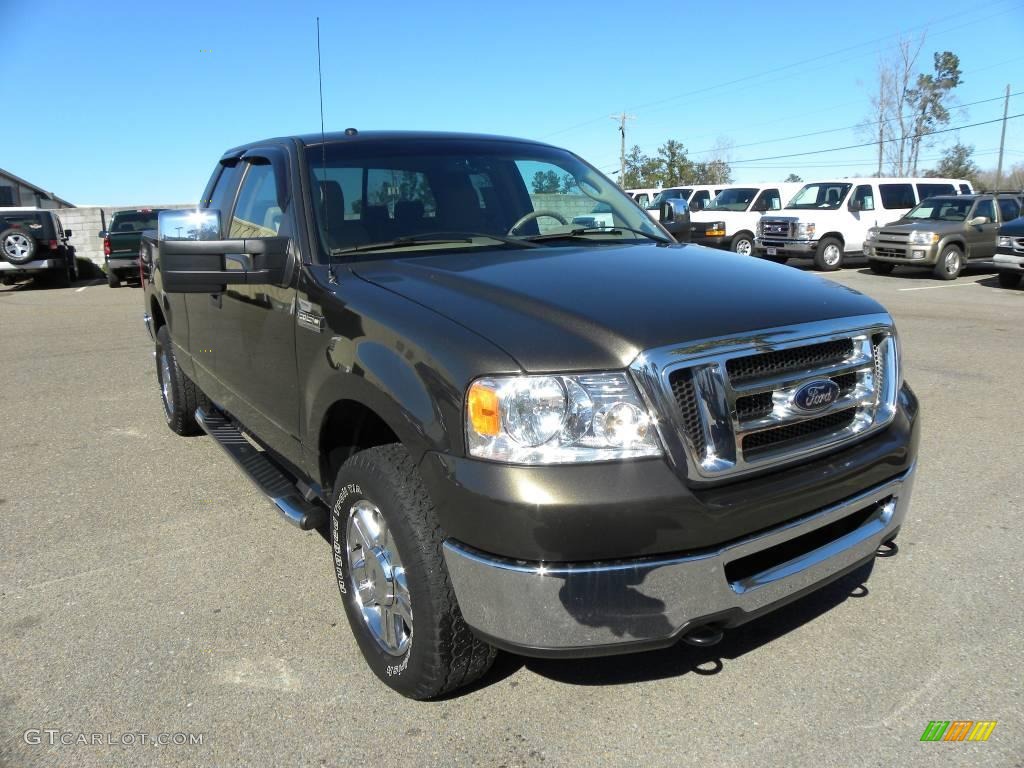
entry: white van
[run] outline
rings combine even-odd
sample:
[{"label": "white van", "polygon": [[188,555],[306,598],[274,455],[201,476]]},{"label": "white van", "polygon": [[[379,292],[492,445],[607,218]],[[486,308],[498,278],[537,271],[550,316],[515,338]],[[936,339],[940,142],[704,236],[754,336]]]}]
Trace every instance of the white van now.
[{"label": "white van", "polygon": [[780,211],[802,187],[802,183],[761,183],[757,184],[729,186],[720,191],[692,222],[691,242],[730,250],[745,255],[753,255],[756,226],[762,215]]},{"label": "white van", "polygon": [[793,257],[812,258],[817,269],[831,271],[841,267],[844,255],[861,254],[868,229],[895,221],[924,198],[944,194],[969,194],[973,191],[969,182],[959,179],[925,178],[851,178],[838,180],[807,183],[777,215],[765,215],[758,221],[755,243],[757,255],[781,262]]},{"label": "white van", "polygon": [[623,190],[630,197],[642,208],[646,210],[654,198],[661,190],[661,188],[639,188]]},{"label": "white van", "polygon": [[669,187],[660,190],[646,207],[649,215],[657,222],[660,218],[660,208],[663,201],[669,199],[682,199],[686,200],[691,211],[697,212],[703,209],[726,185],[720,184],[718,185],[692,185]]}]

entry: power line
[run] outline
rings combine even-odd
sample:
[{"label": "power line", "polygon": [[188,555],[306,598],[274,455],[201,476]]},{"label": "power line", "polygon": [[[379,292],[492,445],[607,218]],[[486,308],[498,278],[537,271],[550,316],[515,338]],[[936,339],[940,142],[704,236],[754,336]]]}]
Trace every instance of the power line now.
[{"label": "power line", "polygon": [[[819,150],[735,161],[729,162],[732,166],[764,161],[814,155],[837,151],[870,146],[875,146],[880,142],[874,141]],[[936,135],[1000,122],[1005,119],[1009,120],[1024,117],[1024,112],[1004,118],[1000,118],[963,125],[946,129],[882,140],[884,143]]]},{"label": "power line", "polygon": [[[896,37],[926,28],[931,25],[963,17],[965,15],[961,12],[943,17],[875,39],[799,61],[767,71],[745,76],[721,83],[681,93],[659,100],[631,106],[630,109],[637,110],[655,107],[687,97],[704,93],[781,72],[824,59],[829,59],[831,67],[835,62],[835,56],[841,54],[878,44]],[[999,16],[1011,11],[1012,8],[985,17],[975,18],[961,25],[940,31],[935,34],[943,34]],[[542,135],[542,139],[554,136],[596,123],[605,118],[601,117],[585,121],[572,126]],[[1002,4],[994,2],[990,7]],[[773,81],[767,80],[762,85]]]}]

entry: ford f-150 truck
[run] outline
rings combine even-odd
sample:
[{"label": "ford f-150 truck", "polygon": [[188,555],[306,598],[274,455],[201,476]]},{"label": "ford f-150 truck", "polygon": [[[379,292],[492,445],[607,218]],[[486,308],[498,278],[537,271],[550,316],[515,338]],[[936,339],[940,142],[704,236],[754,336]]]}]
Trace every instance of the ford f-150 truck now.
[{"label": "ford f-150 truck", "polygon": [[109,228],[98,233],[103,240],[105,267],[109,287],[118,288],[123,280],[138,280],[140,275],[139,266],[139,256],[142,233],[147,230],[155,229],[159,213],[162,209],[117,210],[113,215]]},{"label": "ford f-150 truck", "polygon": [[[344,610],[367,665],[388,685],[410,698],[431,698],[481,677],[499,649],[535,656],[574,657],[716,642],[723,633],[866,564],[897,536],[910,500],[918,442],[918,402],[904,381],[896,327],[882,306],[847,287],[762,260],[672,242],[667,232],[593,167],[567,151],[531,141],[458,134],[349,131],[263,140],[231,149],[218,161],[198,210],[163,212],[155,236],[143,236],[145,321],[155,343],[156,371],[167,425],[179,435],[208,433],[292,524],[327,536]],[[566,215],[586,204],[576,194],[610,207],[612,227],[580,228]],[[573,177],[572,194],[532,196],[530,181],[539,172]],[[313,662],[322,663],[328,638],[316,638]]]}]

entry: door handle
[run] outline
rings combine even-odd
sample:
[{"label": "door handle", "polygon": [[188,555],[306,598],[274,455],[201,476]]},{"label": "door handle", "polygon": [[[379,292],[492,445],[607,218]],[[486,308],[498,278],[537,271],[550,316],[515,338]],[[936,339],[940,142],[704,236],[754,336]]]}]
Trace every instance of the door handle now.
[{"label": "door handle", "polygon": [[218,293],[216,294],[210,294],[210,303],[215,307],[219,309],[222,308],[222,294]]}]

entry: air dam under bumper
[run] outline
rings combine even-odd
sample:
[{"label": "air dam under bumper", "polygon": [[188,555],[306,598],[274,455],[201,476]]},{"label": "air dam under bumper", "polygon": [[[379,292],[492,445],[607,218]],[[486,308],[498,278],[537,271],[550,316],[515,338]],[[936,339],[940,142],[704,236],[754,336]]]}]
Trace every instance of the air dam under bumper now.
[{"label": "air dam under bumper", "polygon": [[463,616],[471,627],[496,645],[527,655],[561,657],[604,655],[669,646],[690,630],[705,624],[733,627],[829,582],[871,559],[879,546],[896,535],[909,507],[915,467],[885,484],[794,521],[712,550],[669,558],[649,558],[627,561],[572,564],[531,563],[490,557],[450,539],[444,543],[445,558]]}]

